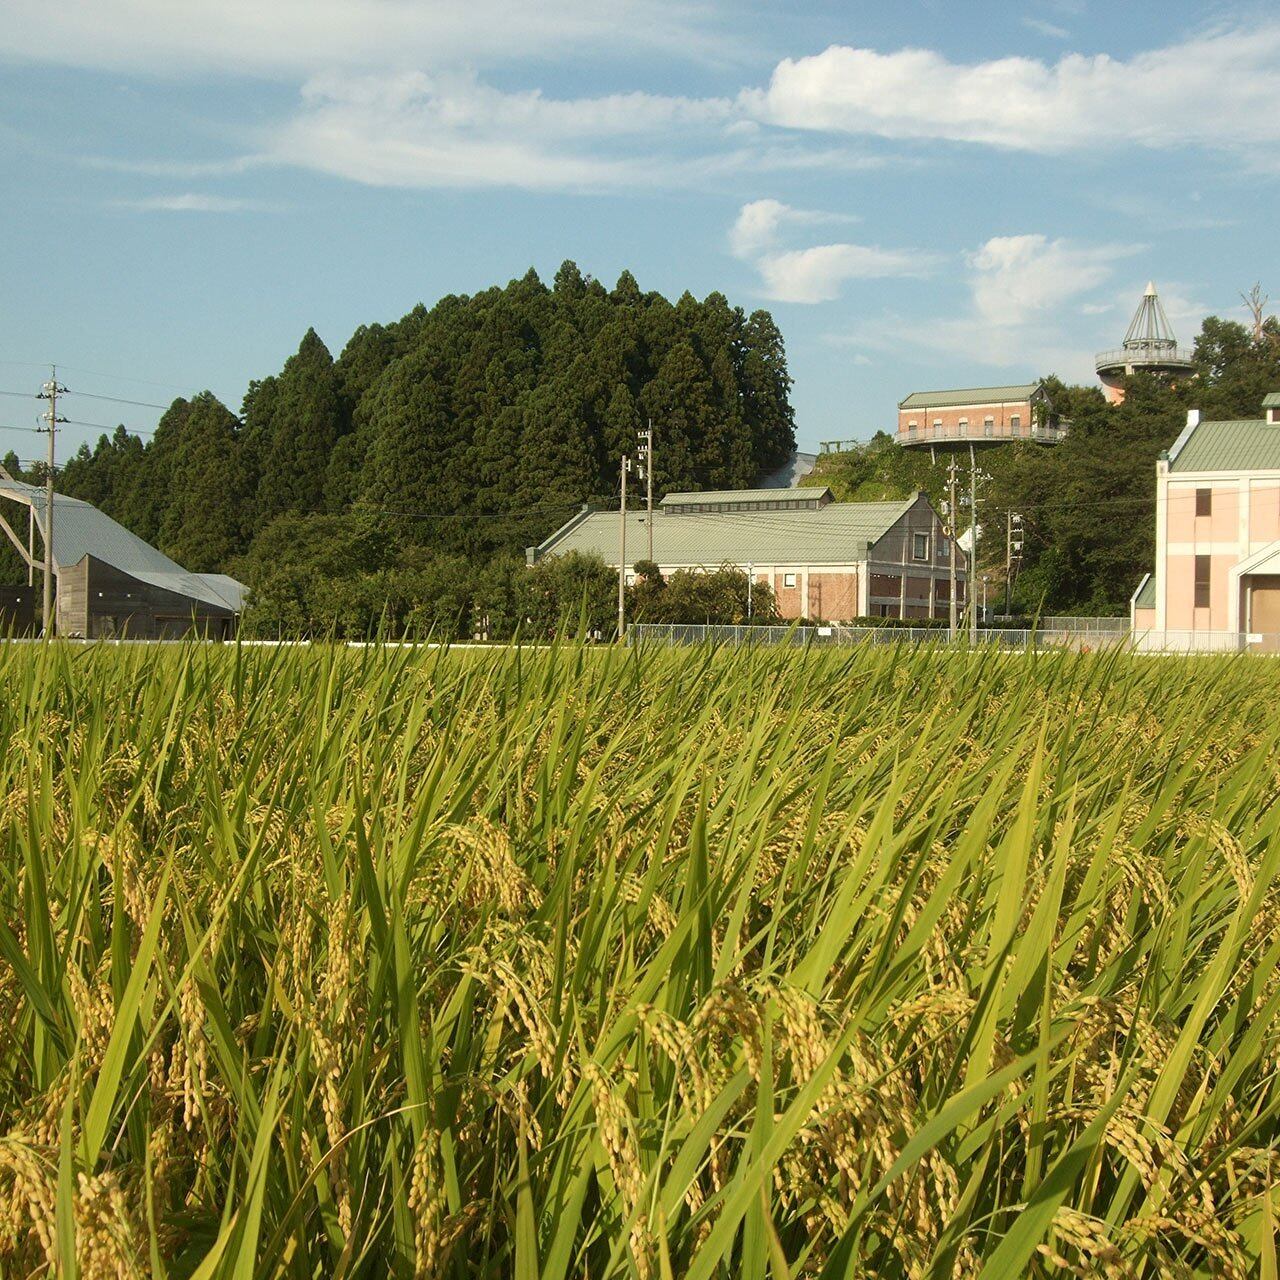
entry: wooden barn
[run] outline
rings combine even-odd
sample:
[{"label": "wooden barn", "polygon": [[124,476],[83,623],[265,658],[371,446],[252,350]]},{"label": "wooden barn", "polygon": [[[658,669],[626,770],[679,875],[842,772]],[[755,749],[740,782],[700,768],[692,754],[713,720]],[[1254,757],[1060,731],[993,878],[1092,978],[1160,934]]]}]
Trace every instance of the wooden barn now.
[{"label": "wooden barn", "polygon": [[[245,594],[244,586],[226,575],[191,573],[83,499],[53,495],[52,554],[56,592],[55,625],[58,636],[94,639],[171,639],[194,633],[214,638],[234,637]],[[0,624],[13,633],[40,630],[40,586],[37,579],[43,568],[47,500],[45,489],[0,476],[0,527],[28,566],[28,586],[0,588]],[[14,509],[9,503],[26,507],[24,539],[6,516]]]}]

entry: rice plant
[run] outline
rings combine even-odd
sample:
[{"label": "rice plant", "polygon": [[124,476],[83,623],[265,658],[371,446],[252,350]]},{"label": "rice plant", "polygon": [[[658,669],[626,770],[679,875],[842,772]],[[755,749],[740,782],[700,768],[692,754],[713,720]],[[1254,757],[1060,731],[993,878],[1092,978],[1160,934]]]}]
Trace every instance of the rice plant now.
[{"label": "rice plant", "polygon": [[1280,818],[1280,667],[1262,660],[869,652],[550,649],[452,652],[373,648],[67,647],[0,647],[0,1274],[5,1276],[653,1278],[924,1276],[1276,1276]]}]

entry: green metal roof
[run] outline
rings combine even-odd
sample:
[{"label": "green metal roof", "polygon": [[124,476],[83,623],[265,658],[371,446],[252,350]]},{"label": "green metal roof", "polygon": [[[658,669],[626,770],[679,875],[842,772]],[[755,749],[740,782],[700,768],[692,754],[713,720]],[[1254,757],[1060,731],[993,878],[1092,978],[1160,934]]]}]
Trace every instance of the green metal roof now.
[{"label": "green metal roof", "polygon": [[825,486],[802,486],[785,488],[765,488],[744,490],[667,493],[660,501],[659,505],[665,508],[713,504],[773,504],[790,501],[805,501],[810,502],[830,497],[830,489]]},{"label": "green metal roof", "polygon": [[1250,420],[1202,421],[1183,436],[1170,452],[1169,473],[1228,472],[1264,470],[1280,470],[1280,426],[1256,419]]},{"label": "green metal roof", "polygon": [[898,406],[903,409],[918,409],[941,408],[968,405],[980,405],[1027,401],[1043,385],[1040,381],[1024,384],[911,393]]},{"label": "green metal roof", "polygon": [[1147,573],[1143,579],[1131,602],[1135,608],[1146,609],[1156,608],[1156,586],[1154,574]]},{"label": "green metal roof", "polygon": [[1280,391],[1267,393],[1262,403],[1262,408],[1275,408],[1280,407]]},{"label": "green metal roof", "polygon": [[[714,568],[726,563],[772,565],[801,564],[841,564],[865,560],[867,544],[875,542],[922,498],[918,495],[896,502],[831,502],[820,508],[738,513],[681,513],[668,510],[654,515],[654,560],[665,566],[694,566]],[[606,562],[617,565],[620,521],[617,512],[581,513],[530,554],[533,560],[573,552],[598,556]],[[645,513],[627,514],[627,563],[648,558],[648,535]]]}]

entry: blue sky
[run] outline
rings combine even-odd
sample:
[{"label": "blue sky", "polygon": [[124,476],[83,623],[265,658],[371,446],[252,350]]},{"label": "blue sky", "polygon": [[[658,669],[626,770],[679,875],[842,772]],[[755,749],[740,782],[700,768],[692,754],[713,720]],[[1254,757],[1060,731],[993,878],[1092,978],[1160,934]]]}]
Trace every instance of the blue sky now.
[{"label": "blue sky", "polygon": [[[0,0],[0,389],[32,390],[53,358],[73,390],[158,402],[208,386],[237,409],[249,379],[276,372],[311,324],[337,354],[356,326],[537,269],[547,281],[566,256],[608,284],[629,267],[645,289],[724,293],[735,303],[772,309],[788,341],[801,445],[891,426],[896,401],[913,389],[1018,380],[1046,372],[1088,381],[1092,351],[1118,343],[1148,278],[1155,278],[1180,338],[1189,341],[1206,312],[1243,316],[1238,293],[1258,279],[1280,296],[1276,226],[1280,176],[1280,18],[1265,5],[1034,0],[1027,4],[598,0],[365,0],[60,0]],[[70,398],[66,413],[81,422],[154,426],[154,409]],[[0,425],[28,426],[36,407],[3,397]],[[32,456],[40,442],[6,429],[0,445]],[[99,432],[71,425],[67,447]]]}]

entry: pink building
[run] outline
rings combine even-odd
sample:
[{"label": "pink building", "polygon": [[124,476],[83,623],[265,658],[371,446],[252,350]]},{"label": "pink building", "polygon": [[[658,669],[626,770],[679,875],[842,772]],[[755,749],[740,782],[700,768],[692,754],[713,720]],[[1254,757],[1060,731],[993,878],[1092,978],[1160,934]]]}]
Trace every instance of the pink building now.
[{"label": "pink building", "polygon": [[1198,411],[1190,411],[1185,429],[1157,467],[1156,565],[1131,599],[1134,632],[1149,632],[1152,647],[1210,649],[1258,648],[1280,650],[1280,391],[1264,398],[1262,419],[1201,422]]},{"label": "pink building", "polygon": [[898,406],[897,440],[902,447],[967,445],[980,446],[1007,444],[1014,440],[1032,440],[1048,443],[1058,443],[1070,425],[1058,416],[1042,380],[1025,384],[910,393]]}]

